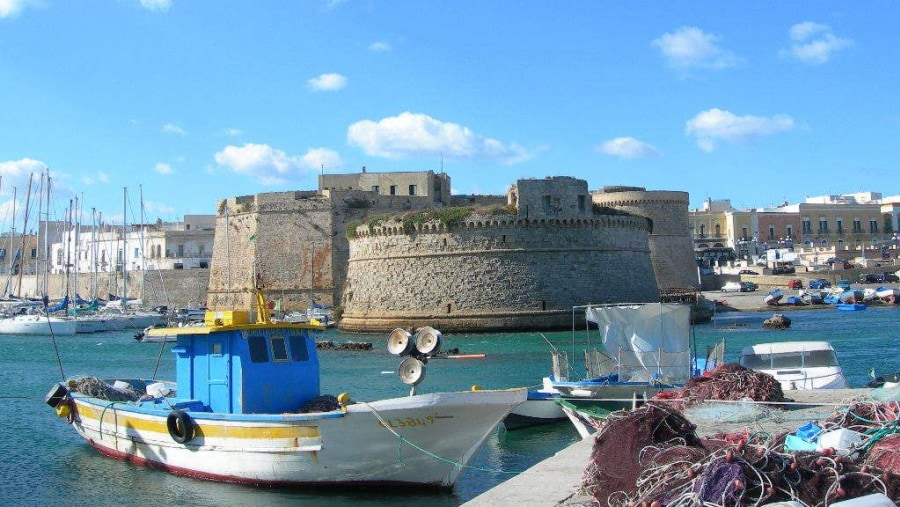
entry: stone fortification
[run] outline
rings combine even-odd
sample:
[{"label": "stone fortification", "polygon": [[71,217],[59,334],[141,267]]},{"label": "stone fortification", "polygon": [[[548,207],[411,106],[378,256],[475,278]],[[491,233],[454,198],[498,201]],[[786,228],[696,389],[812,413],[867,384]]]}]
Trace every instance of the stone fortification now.
[{"label": "stone fortification", "polygon": [[698,285],[697,270],[692,245],[688,215],[689,197],[688,192],[672,191],[648,191],[641,187],[605,187],[591,194],[594,203],[648,218],[652,221],[652,229],[649,239],[650,256],[658,285],[661,289],[677,287],[690,287]]},{"label": "stone fortification", "polygon": [[313,300],[324,306],[337,306],[346,276],[349,256],[347,229],[359,225],[367,217],[439,206],[431,195],[385,195],[370,191],[326,189],[321,192],[277,192],[230,198],[219,202],[208,297],[210,309],[256,308],[252,292],[254,276],[258,273],[268,300],[285,312],[307,310]]},{"label": "stone fortification", "polygon": [[533,330],[571,328],[573,305],[658,301],[658,290],[650,260],[648,240],[649,224],[645,218],[626,214],[594,214],[584,182],[570,178],[549,178],[545,180],[521,180],[510,191],[509,201],[517,206],[517,215],[472,216],[453,226],[436,221],[417,224],[412,231],[399,220],[360,227],[350,245],[349,267],[344,291],[341,329],[354,331],[370,331],[429,325],[449,331]]}]

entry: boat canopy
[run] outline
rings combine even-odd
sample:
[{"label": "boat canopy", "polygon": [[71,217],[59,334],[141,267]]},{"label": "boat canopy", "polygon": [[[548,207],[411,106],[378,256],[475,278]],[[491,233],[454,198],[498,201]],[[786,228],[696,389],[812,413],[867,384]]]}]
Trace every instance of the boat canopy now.
[{"label": "boat canopy", "polygon": [[690,378],[691,370],[690,325],[690,305],[658,303],[651,304],[620,306],[588,306],[585,311],[586,319],[598,325],[603,335],[603,345],[608,355],[618,363],[619,379],[633,382],[657,380],[668,383],[682,383]]}]

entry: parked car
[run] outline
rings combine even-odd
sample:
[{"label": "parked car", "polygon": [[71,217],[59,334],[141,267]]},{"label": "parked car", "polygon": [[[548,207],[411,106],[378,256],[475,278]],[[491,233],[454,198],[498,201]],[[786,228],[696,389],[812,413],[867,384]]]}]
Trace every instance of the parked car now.
[{"label": "parked car", "polygon": [[758,275],[759,273],[755,271],[747,269],[743,269],[745,270],[740,270],[739,273],[741,275]]},{"label": "parked car", "polygon": [[788,283],[787,285],[789,289],[802,289],[803,287],[803,283],[801,279],[791,279]]},{"label": "parked car", "polygon": [[880,282],[878,274],[860,274],[859,279],[859,283],[869,284],[876,283]]},{"label": "parked car", "polygon": [[880,273],[880,283],[895,283],[900,282],[900,278],[897,274],[888,272]]},{"label": "parked car", "polygon": [[839,279],[837,285],[840,288],[846,290],[850,289],[851,285],[848,279]]},{"label": "parked car", "polygon": [[740,282],[727,282],[721,289],[722,292],[743,292],[742,283]]},{"label": "parked car", "polygon": [[742,281],[744,282],[740,282],[741,286],[741,292],[752,292],[757,290],[759,286],[755,283],[747,281]]},{"label": "parked car", "polygon": [[823,289],[831,287],[832,284],[827,280],[823,278],[813,280],[809,282],[808,287],[810,289]]},{"label": "parked car", "polygon": [[838,257],[830,258],[825,262],[830,266],[836,264],[843,267],[843,269],[852,269],[854,266],[848,260]]}]

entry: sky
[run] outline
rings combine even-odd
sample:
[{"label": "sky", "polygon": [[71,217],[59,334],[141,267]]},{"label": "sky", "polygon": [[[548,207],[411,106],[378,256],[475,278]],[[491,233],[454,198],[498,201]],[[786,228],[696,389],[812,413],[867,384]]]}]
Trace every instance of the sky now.
[{"label": "sky", "polygon": [[896,143],[900,130],[899,2],[793,1],[729,2],[696,0],[659,2],[471,0],[413,2],[397,0],[0,0],[0,225],[9,230],[14,190],[20,230],[30,174],[37,181],[50,170],[51,219],[61,218],[72,201],[86,218],[96,211],[104,222],[179,221],[186,214],[215,214],[218,199],[259,193],[316,189],[318,174],[406,171],[447,172],[454,194],[502,194],[519,179],[570,176],[586,180],[591,191],[612,184],[689,192],[691,210],[707,199],[730,199],[739,210],[803,201],[805,197],[866,191],[898,195]]}]

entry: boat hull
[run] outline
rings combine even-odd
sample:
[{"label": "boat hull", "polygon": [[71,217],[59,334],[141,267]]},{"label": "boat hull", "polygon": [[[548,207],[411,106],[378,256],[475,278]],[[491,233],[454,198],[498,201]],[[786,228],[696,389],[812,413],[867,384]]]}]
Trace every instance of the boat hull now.
[{"label": "boat hull", "polygon": [[512,430],[557,422],[565,420],[566,416],[561,407],[556,401],[559,397],[559,393],[544,393],[537,391],[529,391],[526,401],[516,406],[503,420],[504,427],[508,430]]},{"label": "boat hull", "polygon": [[415,484],[449,489],[483,441],[510,410],[525,399],[525,389],[511,390],[428,394],[345,406],[347,410],[308,414],[234,415],[185,411],[193,422],[194,437],[184,444],[176,442],[166,426],[171,410],[164,402],[159,408],[111,402],[75,395],[72,425],[77,433],[102,454],[171,473],[212,480],[264,486],[298,486]]},{"label": "boat hull", "polygon": [[64,319],[56,317],[50,317],[39,315],[20,315],[17,316],[0,319],[0,334],[37,335],[74,335],[76,332],[76,320]]}]

